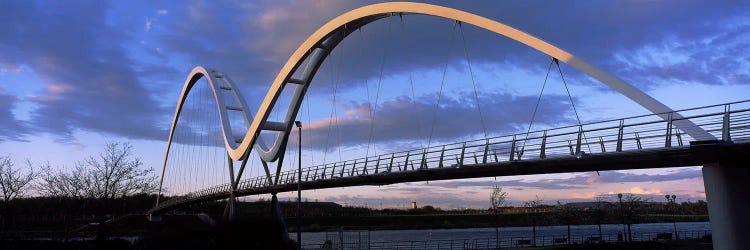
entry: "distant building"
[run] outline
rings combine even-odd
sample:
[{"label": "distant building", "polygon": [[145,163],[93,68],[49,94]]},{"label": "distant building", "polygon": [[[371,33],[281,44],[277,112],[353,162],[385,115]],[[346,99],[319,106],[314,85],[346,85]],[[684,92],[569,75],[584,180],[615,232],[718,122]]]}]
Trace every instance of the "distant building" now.
[{"label": "distant building", "polygon": [[531,207],[503,207],[498,209],[503,213],[508,214],[514,214],[533,213],[550,212],[554,210],[554,206],[546,205],[539,205],[541,206]]},{"label": "distant building", "polygon": [[616,206],[614,203],[606,201],[601,201],[603,202],[571,202],[564,204],[565,207],[582,210],[587,211],[587,210],[606,209],[610,209]]},{"label": "distant building", "polygon": [[412,201],[411,204],[411,208],[413,209],[417,209],[417,206],[416,201]]}]

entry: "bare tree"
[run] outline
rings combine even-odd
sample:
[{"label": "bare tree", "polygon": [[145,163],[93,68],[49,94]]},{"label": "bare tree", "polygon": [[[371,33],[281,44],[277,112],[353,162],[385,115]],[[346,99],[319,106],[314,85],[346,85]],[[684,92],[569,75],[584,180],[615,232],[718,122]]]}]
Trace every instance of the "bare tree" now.
[{"label": "bare tree", "polygon": [[[531,200],[524,202],[524,207],[531,208],[534,212],[538,212],[537,209],[542,206],[542,201],[537,195],[534,200]],[[536,213],[532,213],[534,214],[531,214],[532,218],[532,231],[533,235],[532,244],[533,247],[536,247],[536,227],[537,221],[536,217],[537,217]]]},{"label": "bare tree", "polygon": [[[526,201],[524,203],[524,207],[531,208],[538,208],[542,206],[543,199],[539,198],[537,194],[537,196],[535,196],[535,199]],[[537,210],[535,209],[531,209],[535,211]]]},{"label": "bare tree", "polygon": [[645,199],[636,196],[630,193],[624,195],[620,202],[623,221],[627,226],[627,240],[632,242],[632,236],[631,225],[636,222],[636,218],[639,213],[644,209],[644,204],[650,201],[650,199]]},{"label": "bare tree", "polygon": [[157,178],[152,168],[143,169],[140,159],[132,156],[132,146],[127,143],[108,143],[105,145],[104,152],[97,157],[90,157],[82,163],[77,164],[75,173],[82,172],[86,175],[82,178],[86,197],[110,199],[119,198],[141,193],[152,193],[158,190]]},{"label": "bare tree", "polygon": [[107,217],[116,211],[115,202],[124,202],[122,198],[139,194],[154,194],[158,189],[158,181],[153,169],[143,167],[143,162],[132,154],[133,149],[132,145],[126,142],[122,143],[110,142],[105,144],[103,152],[96,156],[92,156],[82,161],[77,162],[72,170],[54,170],[48,162],[42,166],[43,172],[41,180],[38,184],[38,189],[41,194],[48,196],[64,198],[83,199],[81,203],[83,209],[90,209],[98,215],[100,221],[97,235],[98,239],[106,238],[107,230],[104,222]]},{"label": "bare tree", "polygon": [[37,175],[37,171],[34,171],[33,166],[29,163],[28,170],[23,174],[20,169],[15,167],[9,156],[0,156],[0,191],[2,194],[3,202],[7,204],[11,200],[24,195],[33,180]]},{"label": "bare tree", "polygon": [[609,206],[609,202],[605,200],[606,195],[602,194],[596,196],[596,203],[595,208],[593,212],[593,216],[596,221],[597,221],[599,237],[599,241],[603,240],[602,235],[602,229],[601,225],[605,215],[605,208],[606,210]]},{"label": "bare tree", "polygon": [[2,195],[2,230],[4,233],[7,220],[11,215],[10,202],[14,199],[24,196],[37,174],[32,165],[27,161],[28,165],[28,169],[23,173],[20,168],[16,168],[10,158],[10,156],[0,156],[0,191]]},{"label": "bare tree", "polygon": [[495,186],[492,191],[490,199],[491,204],[493,212],[496,218],[496,225],[495,229],[496,233],[496,246],[499,247],[499,224],[500,220],[499,216],[501,212],[500,211],[501,208],[506,205],[507,201],[507,193],[497,186]]},{"label": "bare tree", "polygon": [[85,192],[88,176],[86,169],[79,164],[71,172],[67,172],[51,167],[49,162],[45,162],[40,168],[42,171],[40,180],[37,184],[37,189],[40,194],[44,196],[54,197],[79,198],[92,198],[86,196]]},{"label": "bare tree", "polygon": [[60,170],[54,171],[48,162],[41,168],[45,170],[38,188],[43,195],[58,197],[105,199],[115,199],[142,193],[155,193],[158,189],[157,177],[152,168],[143,168],[143,164],[140,159],[132,155],[132,146],[128,143],[106,143],[103,152],[96,157],[92,156],[85,160],[77,163],[73,169],[68,172]]},{"label": "bare tree", "polygon": [[571,207],[563,204],[558,200],[555,207],[555,213],[558,220],[563,223],[567,225],[567,237],[566,241],[570,244],[571,236],[571,224],[577,221],[580,217],[580,213],[578,210]]}]

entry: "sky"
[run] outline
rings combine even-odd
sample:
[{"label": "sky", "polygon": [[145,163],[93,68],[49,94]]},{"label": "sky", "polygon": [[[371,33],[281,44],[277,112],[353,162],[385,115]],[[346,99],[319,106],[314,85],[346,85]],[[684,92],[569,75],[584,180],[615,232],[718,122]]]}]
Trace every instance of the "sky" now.
[{"label": "sky", "polygon": [[[182,85],[194,66],[214,67],[233,79],[254,113],[284,63],[297,47],[319,27],[340,14],[376,1],[268,1],[4,1],[0,10],[0,116],[0,155],[10,156],[18,166],[26,159],[65,168],[91,155],[98,154],[106,142],[128,141],[145,166],[161,170],[170,125]],[[299,117],[305,124],[303,158],[305,166],[370,154],[391,152],[485,136],[526,132],[551,58],[507,38],[467,25],[456,26],[454,21],[425,16],[407,15],[379,20],[350,35],[334,50],[315,76]],[[467,11],[510,25],[559,47],[620,78],[674,109],[746,100],[750,94],[750,4],[742,1],[436,1],[431,3]],[[353,205],[404,207],[412,201],[449,208],[488,207],[491,187],[498,185],[508,192],[512,205],[538,197],[545,202],[589,200],[600,194],[633,193],[660,201],[664,194],[676,194],[679,201],[705,199],[700,167],[679,168],[488,178],[306,191],[304,197]],[[582,123],[647,114],[645,109],[593,79],[564,64],[560,66]],[[532,130],[577,123],[560,75],[552,71],[539,105],[540,109],[533,120]],[[261,171],[255,163],[249,176],[257,176]],[[282,200],[293,196],[281,193]]]}]

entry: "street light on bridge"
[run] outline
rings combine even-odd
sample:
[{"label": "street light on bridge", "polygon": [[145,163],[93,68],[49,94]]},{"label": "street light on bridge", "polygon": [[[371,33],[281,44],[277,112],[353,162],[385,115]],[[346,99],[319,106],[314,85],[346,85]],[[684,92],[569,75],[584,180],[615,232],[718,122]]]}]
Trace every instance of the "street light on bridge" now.
[{"label": "street light on bridge", "polygon": [[295,124],[298,129],[298,171],[297,176],[298,174],[297,191],[298,195],[297,206],[297,250],[301,250],[301,165],[302,161],[301,156],[301,131],[302,125],[300,121],[295,121]]}]

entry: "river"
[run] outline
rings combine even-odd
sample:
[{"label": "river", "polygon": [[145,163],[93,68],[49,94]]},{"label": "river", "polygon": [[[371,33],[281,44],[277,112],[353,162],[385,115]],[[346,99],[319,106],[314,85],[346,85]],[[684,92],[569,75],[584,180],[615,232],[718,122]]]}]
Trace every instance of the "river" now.
[{"label": "river", "polygon": [[[495,228],[465,228],[463,229],[436,229],[414,230],[383,230],[361,231],[345,231],[342,235],[338,232],[302,232],[302,239],[303,245],[314,245],[321,244],[326,241],[326,237],[333,238],[343,236],[346,241],[366,240],[369,234],[369,242],[427,241],[475,241],[495,238]],[[631,229],[634,240],[651,239],[657,233],[673,233],[675,224],[681,238],[696,233],[700,234],[711,230],[709,222],[680,222],[676,223],[656,223],[632,224]],[[501,227],[500,232],[500,241],[514,242],[518,239],[530,239],[534,233],[532,227]],[[567,237],[567,226],[542,226],[536,227],[537,242],[547,241],[552,242],[553,238]],[[598,225],[572,225],[571,230],[571,238],[574,243],[578,239],[589,239],[589,237],[599,237]],[[606,241],[617,241],[617,235],[625,229],[622,224],[605,224],[601,225],[602,233],[602,239]],[[290,238],[296,238],[295,234],[291,233]]]}]

